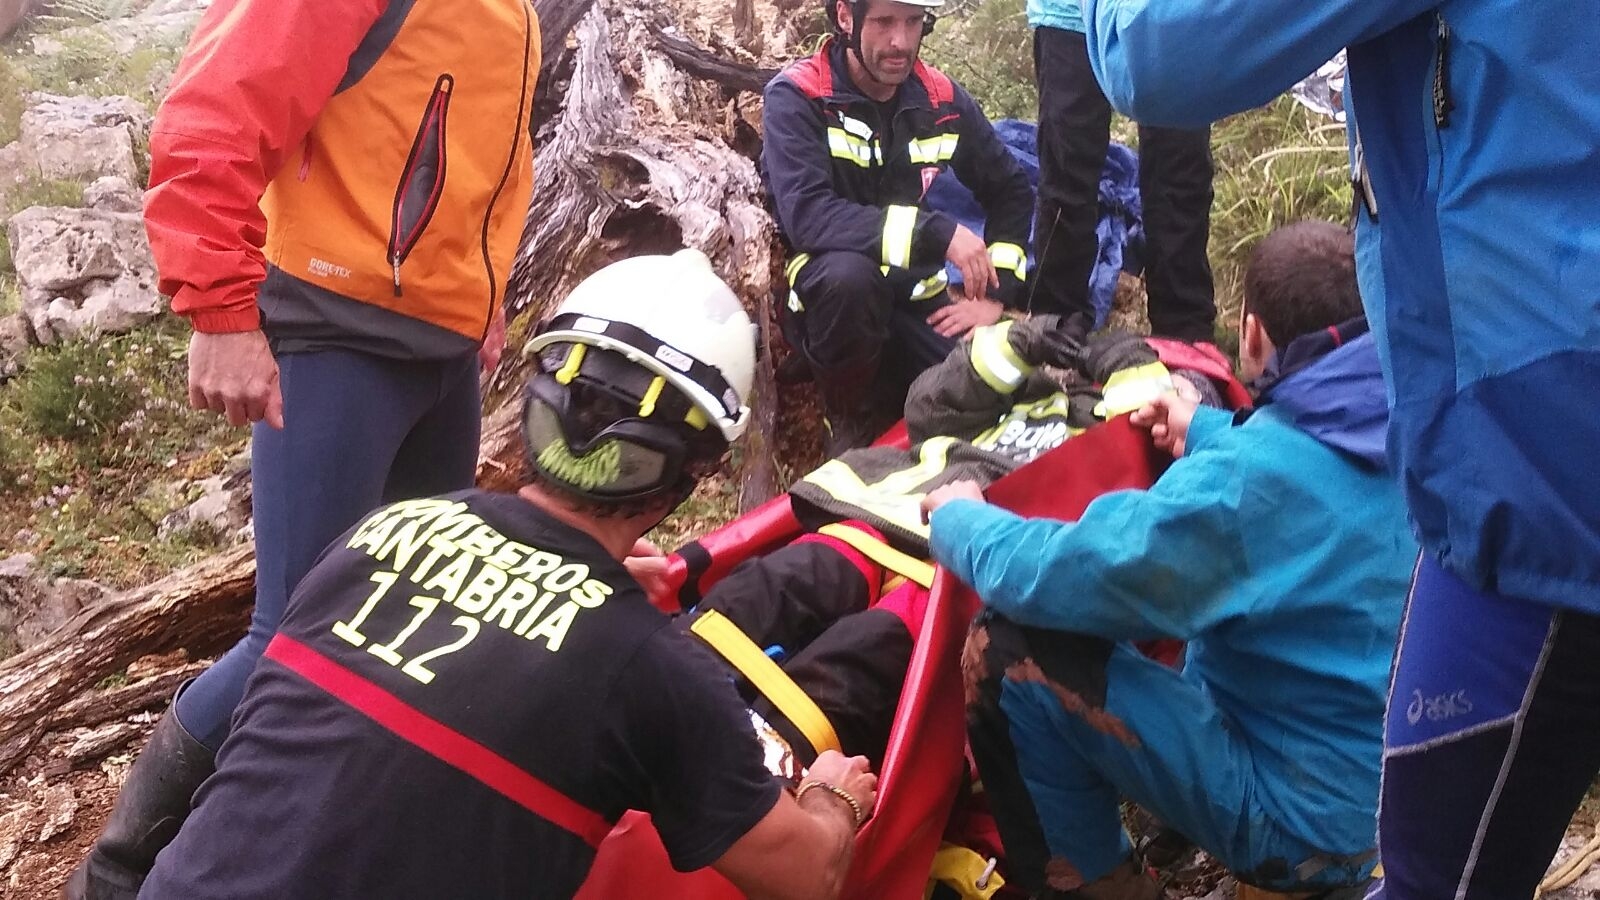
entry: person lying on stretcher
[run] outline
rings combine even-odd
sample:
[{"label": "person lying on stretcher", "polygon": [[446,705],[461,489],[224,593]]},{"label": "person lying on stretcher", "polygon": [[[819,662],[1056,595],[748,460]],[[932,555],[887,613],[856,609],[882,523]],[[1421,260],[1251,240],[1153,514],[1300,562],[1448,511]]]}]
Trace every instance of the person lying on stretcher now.
[{"label": "person lying on stretcher", "polygon": [[[786,547],[743,563],[717,582],[679,621],[699,633],[709,615],[734,625],[754,645],[781,662],[783,672],[812,702],[798,723],[747,681],[740,686],[775,772],[789,776],[815,756],[820,741],[880,764],[933,577],[919,505],[927,492],[956,479],[989,483],[1097,423],[1177,388],[1194,399],[1221,405],[1209,378],[1186,370],[1170,373],[1152,348],[1136,335],[1110,334],[1085,339],[1086,320],[1039,316],[983,328],[913,384],[905,407],[911,447],[874,446],[849,451],[805,476],[790,492],[796,512],[809,531]],[[664,592],[665,559],[653,544],[642,541],[626,564],[653,595]]]}]

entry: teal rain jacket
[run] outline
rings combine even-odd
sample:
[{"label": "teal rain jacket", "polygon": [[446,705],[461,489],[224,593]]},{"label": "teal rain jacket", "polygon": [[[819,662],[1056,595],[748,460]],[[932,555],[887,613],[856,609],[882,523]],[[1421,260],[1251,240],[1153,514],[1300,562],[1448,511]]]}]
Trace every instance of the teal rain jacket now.
[{"label": "teal rain jacket", "polygon": [[1172,636],[1190,641],[1183,677],[1212,695],[1251,749],[1263,807],[1300,838],[1324,848],[1365,848],[1372,844],[1388,673],[1408,584],[1419,551],[1407,528],[1400,493],[1381,463],[1384,408],[1376,350],[1367,334],[1281,381],[1270,402],[1236,428],[1227,412],[1201,407],[1189,428],[1187,450],[1149,490],[1114,492],[1092,502],[1076,525],[1025,519],[983,503],[951,501],[931,516],[933,558],[976,589],[987,607],[1025,625],[1091,634],[1118,641]]},{"label": "teal rain jacket", "polygon": [[1027,20],[1030,27],[1050,27],[1082,33],[1085,29],[1082,6],[1078,0],[1027,0],[1026,5]]}]

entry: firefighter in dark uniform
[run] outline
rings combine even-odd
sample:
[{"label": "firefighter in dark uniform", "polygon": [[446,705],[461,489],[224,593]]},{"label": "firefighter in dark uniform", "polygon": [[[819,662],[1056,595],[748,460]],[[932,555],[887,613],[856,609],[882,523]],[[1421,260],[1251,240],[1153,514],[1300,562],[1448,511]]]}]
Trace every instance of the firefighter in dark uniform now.
[{"label": "firefighter in dark uniform", "polygon": [[[918,60],[921,38],[931,30],[937,0],[833,0],[829,12],[836,32],[814,56],[792,64],[770,82],[764,93],[763,174],[789,254],[787,274],[791,290],[781,315],[786,335],[816,378],[829,426],[828,455],[868,443],[897,418],[909,382],[921,371],[943,360],[962,334],[998,319],[1003,307],[1021,303],[1033,197],[1025,175],[971,97],[949,77]],[[947,215],[922,208],[929,185],[947,166],[977,196],[987,216],[982,238]],[[948,260],[960,272],[969,303],[949,303],[944,265]]]},{"label": "firefighter in dark uniform", "polygon": [[281,898],[567,898],[577,891],[611,825],[628,809],[648,811],[675,868],[713,867],[751,897],[836,897],[848,869],[854,833],[874,807],[876,782],[864,758],[821,752],[791,797],[768,771],[744,704],[724,669],[699,642],[654,608],[621,563],[627,552],[710,472],[748,422],[754,331],[738,300],[697,251],[624,259],[587,278],[529,345],[541,364],[527,389],[523,425],[535,478],[515,495],[470,490],[381,507],[328,548],[292,597],[281,626],[250,679],[231,732],[178,837],[161,852],[139,896],[148,900],[277,900]]}]

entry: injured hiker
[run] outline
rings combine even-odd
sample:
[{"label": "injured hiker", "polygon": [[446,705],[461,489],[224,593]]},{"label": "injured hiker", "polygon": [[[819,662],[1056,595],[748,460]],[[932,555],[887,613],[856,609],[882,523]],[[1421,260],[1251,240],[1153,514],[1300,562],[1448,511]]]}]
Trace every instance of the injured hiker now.
[{"label": "injured hiker", "polygon": [[[1133,855],[1119,816],[1119,801],[1129,798],[1224,862],[1242,882],[1273,890],[1318,890],[1361,882],[1376,864],[1375,820],[1387,678],[1408,583],[1418,552],[1384,455],[1387,408],[1375,345],[1362,316],[1350,235],[1330,223],[1300,223],[1273,232],[1256,247],[1245,276],[1240,367],[1260,388],[1254,413],[1234,416],[1166,395],[1133,415],[1176,460],[1149,490],[1110,493],[1092,502],[1075,524],[1020,518],[984,503],[977,483],[955,483],[930,495],[932,557],[974,588],[985,603],[963,653],[970,743],[1006,849],[1007,879],[1038,897],[1131,900],[1162,896]],[[1144,659],[1129,642],[1162,637],[1188,641],[1181,672]]]},{"label": "injured hiker", "polygon": [[[992,481],[1109,416],[1137,408],[1152,397],[1173,390],[1174,379],[1148,344],[1133,335],[1111,334],[1085,340],[1087,317],[1068,321],[1042,316],[986,327],[914,382],[905,411],[912,447],[875,446],[851,450],[815,470],[790,489],[793,505],[809,532],[787,546],[737,566],[693,603],[681,620],[716,646],[728,640],[726,627],[702,621],[711,613],[735,626],[747,640],[732,639],[780,662],[784,673],[809,699],[798,723],[746,678],[740,685],[775,772],[790,776],[822,746],[837,746],[881,764],[917,630],[925,613],[932,572],[919,505],[926,491],[957,478]],[[642,541],[626,565],[653,595],[660,594],[666,562],[655,546]],[[1189,396],[1218,403],[1216,389],[1205,375],[1180,369],[1175,380]]]}]

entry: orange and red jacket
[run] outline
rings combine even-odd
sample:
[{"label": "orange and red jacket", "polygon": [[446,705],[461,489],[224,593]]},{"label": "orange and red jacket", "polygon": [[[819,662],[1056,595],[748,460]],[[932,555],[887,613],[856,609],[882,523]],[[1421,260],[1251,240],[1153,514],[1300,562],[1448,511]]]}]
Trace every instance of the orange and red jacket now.
[{"label": "orange and red jacket", "polygon": [[146,224],[163,294],[202,333],[264,329],[279,348],[343,343],[401,357],[438,357],[473,347],[485,333],[513,259],[532,189],[531,100],[540,60],[537,18],[528,0],[216,0],[197,28],[152,130],[151,185],[145,200]]}]

